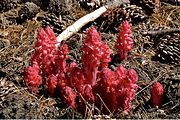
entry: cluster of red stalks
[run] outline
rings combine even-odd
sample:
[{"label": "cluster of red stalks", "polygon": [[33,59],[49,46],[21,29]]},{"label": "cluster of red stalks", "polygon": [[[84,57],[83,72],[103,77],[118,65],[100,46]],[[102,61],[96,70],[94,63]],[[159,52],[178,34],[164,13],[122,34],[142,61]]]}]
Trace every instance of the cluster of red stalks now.
[{"label": "cluster of red stalks", "polygon": [[[131,108],[132,100],[134,99],[136,90],[138,87],[137,83],[138,79],[138,76],[135,70],[131,68],[127,70],[126,68],[120,65],[114,70],[108,69],[108,63],[111,62],[111,56],[110,58],[111,51],[105,40],[103,42],[100,35],[94,27],[88,28],[86,39],[83,41],[81,61],[82,65],[80,66],[75,62],[67,62],[68,58],[69,49],[67,44],[63,43],[56,49],[57,40],[55,35],[50,27],[46,27],[45,29],[41,28],[39,29],[38,34],[37,41],[34,47],[35,51],[31,59],[31,66],[28,66],[25,70],[24,78],[27,85],[32,92],[37,92],[41,85],[45,85],[48,92],[51,97],[55,96],[56,91],[59,91],[59,96],[65,98],[67,104],[75,109],[79,109],[84,110],[86,105],[85,106],[85,101],[91,104],[93,104],[98,108],[105,114],[107,114],[110,112],[116,112],[120,110],[124,112],[128,112]],[[131,28],[127,20],[121,25],[118,39],[116,40],[116,44],[115,46],[122,60],[126,60],[129,52],[133,47],[133,41],[131,32]],[[102,107],[102,100],[104,105],[106,107]]]}]

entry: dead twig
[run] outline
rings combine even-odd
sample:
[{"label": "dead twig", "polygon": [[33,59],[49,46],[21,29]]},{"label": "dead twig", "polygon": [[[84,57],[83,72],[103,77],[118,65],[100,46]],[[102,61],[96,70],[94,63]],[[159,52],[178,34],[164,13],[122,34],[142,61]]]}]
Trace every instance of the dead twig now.
[{"label": "dead twig", "polygon": [[162,30],[152,31],[144,32],[143,35],[151,35],[149,36],[163,35],[173,33],[180,33],[180,29],[176,28],[172,28],[170,29]]},{"label": "dead twig", "polygon": [[78,32],[83,26],[92,21],[93,21],[103,14],[105,11],[106,13],[107,7],[108,6],[103,6],[96,10],[91,13],[84,16],[78,20],[72,25],[70,26],[60,34],[58,35],[57,39],[58,43],[56,44],[57,48],[59,46],[61,41],[63,40],[67,40],[69,38],[74,34]]}]

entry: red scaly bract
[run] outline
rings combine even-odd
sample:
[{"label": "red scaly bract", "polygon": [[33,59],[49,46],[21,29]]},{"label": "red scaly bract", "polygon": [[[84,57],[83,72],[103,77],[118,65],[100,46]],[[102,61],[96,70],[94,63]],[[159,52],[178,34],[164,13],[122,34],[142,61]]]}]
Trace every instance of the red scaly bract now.
[{"label": "red scaly bract", "polygon": [[160,107],[162,105],[163,99],[164,88],[163,87],[159,82],[155,82],[152,87],[152,103],[153,107],[157,107],[156,106]]},{"label": "red scaly bract", "polygon": [[[56,84],[57,81],[54,80],[52,76],[56,76],[52,74],[55,74],[53,64],[55,64],[55,60],[56,56],[55,54],[56,52],[55,45],[57,42],[56,43],[56,38],[51,28],[50,27],[46,27],[45,30],[43,28],[39,28],[38,33],[37,41],[35,45],[35,51],[31,59],[32,68],[31,66],[30,66],[25,69],[25,80],[28,85],[31,89],[31,90],[35,92],[33,85],[28,82],[29,81],[30,81],[35,84],[36,84],[36,92],[38,88],[41,85],[42,81],[43,80],[37,80],[32,78],[30,72],[31,74],[31,69],[35,70],[34,71],[34,72],[38,73],[40,79],[41,77],[40,73],[42,72],[42,79],[45,80],[47,76],[48,80],[47,83],[47,86],[48,90],[52,96],[54,95],[53,91],[54,91]],[[38,70],[35,69],[34,66],[34,65],[38,66]],[[39,72],[36,72],[37,70]],[[33,74],[36,75],[35,73]]]},{"label": "red scaly bract", "polygon": [[116,41],[116,46],[115,46],[117,50],[118,54],[119,52],[120,57],[122,60],[126,60],[128,55],[128,52],[132,49],[134,44],[133,41],[132,37],[132,33],[130,25],[128,21],[124,21],[121,26],[120,29],[122,30],[119,32],[119,36],[117,40]]}]

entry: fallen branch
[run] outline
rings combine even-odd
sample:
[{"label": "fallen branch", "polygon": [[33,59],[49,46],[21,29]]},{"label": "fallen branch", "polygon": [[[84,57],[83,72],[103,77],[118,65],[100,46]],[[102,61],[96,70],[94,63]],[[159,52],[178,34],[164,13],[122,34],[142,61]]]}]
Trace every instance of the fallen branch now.
[{"label": "fallen branch", "polygon": [[162,30],[152,31],[144,32],[143,35],[152,35],[150,36],[163,35],[173,33],[180,33],[180,29],[176,28],[172,28],[170,29]]},{"label": "fallen branch", "polygon": [[74,34],[78,32],[82,27],[88,23],[93,21],[103,14],[105,11],[106,13],[106,11],[108,7],[106,6],[102,6],[104,7],[101,7],[98,9],[84,16],[78,20],[72,25],[67,28],[67,29],[60,34],[58,35],[57,39],[58,43],[56,45],[57,48],[59,46],[61,41],[63,40],[67,40],[69,38]]}]

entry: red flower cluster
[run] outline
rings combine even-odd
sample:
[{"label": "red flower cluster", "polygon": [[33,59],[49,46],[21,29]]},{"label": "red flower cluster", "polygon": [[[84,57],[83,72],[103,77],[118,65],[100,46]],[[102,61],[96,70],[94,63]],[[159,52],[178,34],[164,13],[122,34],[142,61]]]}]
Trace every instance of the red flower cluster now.
[{"label": "red flower cluster", "polygon": [[117,50],[120,55],[120,57],[122,60],[126,60],[128,55],[128,53],[133,47],[134,43],[133,42],[132,35],[131,31],[132,33],[130,25],[128,21],[124,21],[124,23],[122,24],[120,29],[122,30],[119,32],[119,37],[116,42],[116,46],[115,46]]},{"label": "red flower cluster", "polygon": [[[124,112],[128,112],[131,108],[131,102],[134,98],[135,96],[135,92],[138,86],[136,85],[138,78],[136,71],[132,69],[129,69],[128,71],[121,65],[114,71],[113,71],[108,68],[103,69],[100,74],[100,80],[98,81],[97,88],[96,92],[99,94],[104,101],[104,102],[109,109],[111,111],[115,111],[118,109],[116,108],[121,108]],[[103,110],[107,113],[108,112],[107,109],[105,109]]]},{"label": "red flower cluster", "polygon": [[[39,86],[43,83],[45,83],[47,90],[52,98],[55,94],[55,91],[59,90],[61,95],[65,98],[68,105],[75,109],[79,107],[84,109],[85,105],[83,101],[85,100],[90,103],[94,103],[97,107],[101,108],[102,99],[108,108],[112,112],[116,111],[121,108],[123,111],[128,112],[131,108],[131,102],[134,98],[137,87],[138,76],[135,70],[131,69],[127,70],[121,65],[114,71],[108,68],[108,64],[111,60],[110,56],[111,52],[109,47],[105,41],[101,41],[101,36],[93,26],[87,32],[87,36],[83,44],[82,49],[83,53],[81,61],[82,63],[82,68],[78,66],[77,62],[68,63],[66,62],[68,58],[68,47],[66,44],[62,44],[57,51],[55,45],[57,42],[52,30],[48,26],[44,31],[41,27],[39,30],[38,37],[35,47],[35,52],[31,60],[32,65],[26,68],[24,78],[28,86],[32,91],[37,92]],[[105,113],[107,113],[107,109],[105,107],[101,109]],[[77,105],[77,100],[79,100]]]}]

